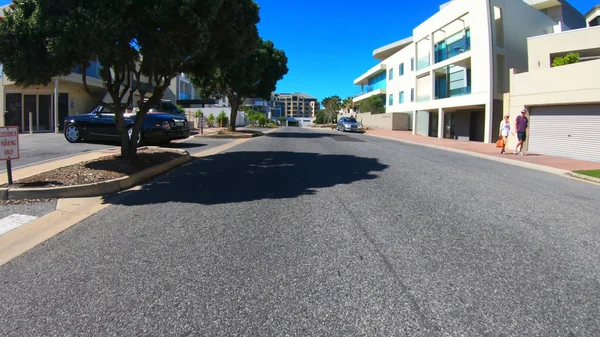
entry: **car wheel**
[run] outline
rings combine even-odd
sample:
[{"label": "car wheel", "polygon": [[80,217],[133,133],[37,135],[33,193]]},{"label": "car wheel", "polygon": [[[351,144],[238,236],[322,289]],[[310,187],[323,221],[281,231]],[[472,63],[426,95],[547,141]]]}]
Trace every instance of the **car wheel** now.
[{"label": "car wheel", "polygon": [[81,141],[81,135],[79,129],[76,125],[72,124],[69,124],[65,129],[64,134],[67,141],[71,143],[76,143],[80,141]]},{"label": "car wheel", "polygon": [[[138,147],[141,146],[143,146],[144,142],[143,135],[141,131],[138,134],[138,138],[137,143]],[[131,126],[128,131],[129,140],[130,139],[132,135],[133,129]]]}]

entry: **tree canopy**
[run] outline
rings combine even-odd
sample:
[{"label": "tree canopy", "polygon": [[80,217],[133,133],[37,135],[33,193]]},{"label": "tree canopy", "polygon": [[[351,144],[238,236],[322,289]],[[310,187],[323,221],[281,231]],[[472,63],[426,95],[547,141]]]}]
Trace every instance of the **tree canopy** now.
[{"label": "tree canopy", "polygon": [[207,73],[202,70],[190,72],[192,83],[200,88],[202,95],[215,97],[226,96],[230,103],[231,109],[229,130],[235,131],[235,124],[238,109],[245,99],[251,97],[269,100],[276,87],[277,82],[288,72],[287,62],[288,60],[285,51],[275,48],[272,41],[264,41],[259,38],[249,54],[228,64],[222,64],[211,73]]},{"label": "tree canopy", "polygon": [[385,107],[383,99],[379,95],[375,95],[369,97],[363,101],[359,102],[358,107],[359,105],[360,112],[370,112],[373,114],[385,113]]},{"label": "tree canopy", "polygon": [[[21,86],[48,85],[54,77],[69,75],[79,65],[85,91],[102,105],[115,113],[117,124],[121,135],[122,155],[132,156],[136,153],[138,133],[149,108],[159,102],[172,79],[182,72],[211,73],[218,67],[246,56],[258,39],[256,25],[259,21],[258,6],[253,0],[123,0],[115,2],[91,0],[72,1],[68,0],[15,0],[13,5],[0,23],[0,61],[7,76]],[[86,69],[90,60],[97,60],[102,66],[99,75],[111,101],[106,103],[87,83]],[[139,108],[130,138],[123,114],[137,92],[140,96]]]},{"label": "tree canopy", "polygon": [[324,109],[324,123],[329,123],[335,120],[337,115],[342,107],[342,100],[338,95],[334,95],[329,97],[324,98],[321,103]]}]

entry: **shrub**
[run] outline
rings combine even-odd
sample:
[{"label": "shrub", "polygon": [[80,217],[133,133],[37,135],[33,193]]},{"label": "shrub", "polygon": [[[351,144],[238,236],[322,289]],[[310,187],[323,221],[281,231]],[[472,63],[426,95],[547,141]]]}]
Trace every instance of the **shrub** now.
[{"label": "shrub", "polygon": [[554,58],[552,65],[552,67],[555,67],[562,66],[570,64],[577,63],[580,61],[579,57],[580,57],[578,53],[570,53],[563,57],[558,57]]},{"label": "shrub", "polygon": [[198,118],[203,116],[203,113],[200,109],[195,112],[195,117]]},{"label": "shrub", "polygon": [[217,125],[220,127],[226,127],[229,121],[229,119],[226,114],[225,111],[222,110],[220,114],[217,117]]},{"label": "shrub", "polygon": [[176,105],[177,111],[178,109],[179,114],[185,114],[186,112],[185,108],[184,108],[180,105]]},{"label": "shrub", "polygon": [[207,117],[206,122],[208,127],[213,127],[215,123],[215,116],[211,114]]}]

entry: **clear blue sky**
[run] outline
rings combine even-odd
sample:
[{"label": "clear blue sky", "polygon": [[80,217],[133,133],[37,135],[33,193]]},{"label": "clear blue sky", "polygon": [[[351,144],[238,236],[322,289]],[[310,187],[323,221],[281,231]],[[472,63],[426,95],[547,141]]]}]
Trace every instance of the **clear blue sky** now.
[{"label": "clear blue sky", "polygon": [[[277,92],[305,92],[320,99],[337,94],[343,98],[358,93],[359,87],[353,85],[353,80],[379,62],[372,57],[372,50],[411,35],[413,28],[438,11],[439,6],[447,0],[404,1],[400,0],[255,0],[261,7],[259,29],[261,36],[274,42],[276,47],[284,50],[288,57],[289,72],[277,86]],[[567,0],[584,14],[600,1],[600,0]],[[1,5],[7,4],[12,1],[0,0]]]},{"label": "clear blue sky", "polygon": [[[277,92],[305,92],[320,99],[337,94],[343,98],[358,93],[360,88],[352,84],[353,80],[378,63],[371,55],[374,49],[412,35],[412,29],[438,11],[439,6],[447,0],[430,0],[412,1],[388,0],[254,0],[261,6],[259,32],[263,38],[273,41],[276,47],[284,50],[288,57],[289,72],[278,85]],[[568,0],[572,5],[584,14],[597,4],[600,0]]]}]

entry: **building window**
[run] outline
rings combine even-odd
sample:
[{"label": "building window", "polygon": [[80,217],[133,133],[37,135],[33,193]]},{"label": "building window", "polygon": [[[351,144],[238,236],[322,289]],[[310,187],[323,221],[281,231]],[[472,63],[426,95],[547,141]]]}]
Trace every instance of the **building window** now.
[{"label": "building window", "polygon": [[403,76],[404,74],[404,63],[402,63],[401,65],[400,63],[399,70],[399,76]]},{"label": "building window", "polygon": [[414,58],[411,58],[411,71],[414,71]]},{"label": "building window", "polygon": [[389,80],[392,80],[393,78],[393,68],[389,70]]},{"label": "building window", "polygon": [[504,39],[503,18],[503,13],[502,8],[494,6],[493,11],[494,11],[495,29],[496,45],[499,47],[503,48],[504,46]]},{"label": "building window", "polygon": [[390,94],[389,96],[389,100],[388,105],[391,106],[393,105],[393,94]]},{"label": "building window", "polygon": [[414,88],[411,88],[410,101],[410,102],[414,102]]},{"label": "building window", "polygon": [[403,91],[399,93],[399,104],[403,104],[404,102],[404,95],[405,97],[404,91]]}]

